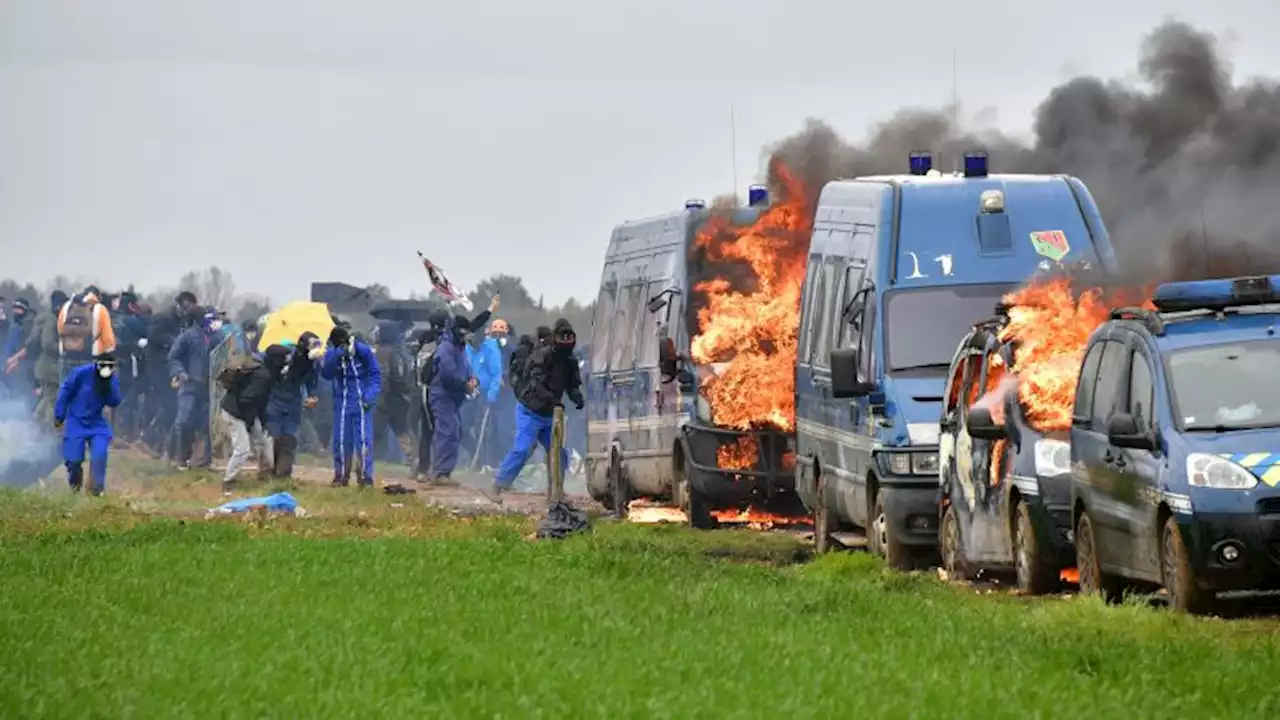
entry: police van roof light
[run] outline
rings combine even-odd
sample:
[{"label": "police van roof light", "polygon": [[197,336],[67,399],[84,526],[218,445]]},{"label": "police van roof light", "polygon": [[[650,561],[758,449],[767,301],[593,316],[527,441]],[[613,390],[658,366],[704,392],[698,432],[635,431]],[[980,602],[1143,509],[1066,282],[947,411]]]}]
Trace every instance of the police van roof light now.
[{"label": "police van roof light", "polygon": [[910,153],[910,171],[912,175],[921,176],[925,176],[932,169],[933,163],[932,153],[928,151],[914,151]]},{"label": "police van roof light", "polygon": [[1151,301],[1160,312],[1176,312],[1196,310],[1222,310],[1233,307],[1280,303],[1276,290],[1280,283],[1280,275],[1166,283],[1157,287]]},{"label": "police van roof light", "polygon": [[964,177],[986,177],[988,174],[988,154],[984,151],[974,151],[964,153]]},{"label": "police van roof light", "polygon": [[684,206],[686,210],[704,209],[706,206],[705,200],[694,198],[685,201],[685,205]]},{"label": "police van roof light", "polygon": [[769,201],[768,194],[768,190],[766,186],[761,184],[753,184],[749,186],[748,195],[748,205],[754,207],[767,205]]}]

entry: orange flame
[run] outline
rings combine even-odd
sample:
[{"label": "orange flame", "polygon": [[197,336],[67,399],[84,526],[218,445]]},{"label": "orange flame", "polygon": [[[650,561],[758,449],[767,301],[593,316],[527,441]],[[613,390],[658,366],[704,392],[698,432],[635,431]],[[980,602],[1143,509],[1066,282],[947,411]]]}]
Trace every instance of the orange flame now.
[{"label": "orange flame", "polygon": [[806,516],[795,517],[770,513],[753,508],[742,510],[728,510],[712,511],[712,516],[719,522],[723,524],[745,525],[753,529],[769,529],[775,527],[785,527],[811,524],[812,520]]},{"label": "orange flame", "polygon": [[759,448],[757,442],[752,436],[740,436],[733,442],[719,447],[717,451],[717,466],[723,469],[746,470],[756,466]]},{"label": "orange flame", "polygon": [[[802,183],[786,168],[778,164],[775,170],[781,186],[779,196],[749,227],[735,227],[726,215],[713,216],[699,231],[695,242],[711,262],[737,262],[750,267],[754,282],[749,289],[720,276],[697,283],[693,289],[704,302],[697,315],[698,330],[691,343],[691,356],[700,364],[724,363],[701,389],[711,407],[712,419],[717,425],[743,430],[771,427],[786,431],[794,429],[794,368],[807,249],[812,228],[812,210]],[[721,448],[717,458],[722,467],[741,469],[756,464],[755,441],[749,439]],[[747,466],[732,464],[744,462],[749,454],[751,459]]]}]

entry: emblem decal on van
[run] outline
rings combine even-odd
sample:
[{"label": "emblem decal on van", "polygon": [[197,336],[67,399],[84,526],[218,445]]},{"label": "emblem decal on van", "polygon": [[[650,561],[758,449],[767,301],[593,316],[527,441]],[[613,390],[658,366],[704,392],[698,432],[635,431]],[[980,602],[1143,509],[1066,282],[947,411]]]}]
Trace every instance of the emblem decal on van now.
[{"label": "emblem decal on van", "polygon": [[1064,232],[1060,230],[1049,230],[1047,231],[1034,231],[1030,233],[1030,238],[1036,253],[1055,262],[1060,262],[1070,251],[1069,243]]}]

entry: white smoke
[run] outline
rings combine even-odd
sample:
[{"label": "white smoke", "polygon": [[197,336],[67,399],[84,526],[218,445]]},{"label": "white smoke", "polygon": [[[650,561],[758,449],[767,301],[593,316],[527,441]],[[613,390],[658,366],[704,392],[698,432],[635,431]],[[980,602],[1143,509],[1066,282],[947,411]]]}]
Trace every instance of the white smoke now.
[{"label": "white smoke", "polygon": [[50,428],[44,428],[34,419],[28,406],[21,400],[5,399],[0,401],[0,486],[26,486],[34,483],[52,472],[60,463],[61,457],[59,440]]}]

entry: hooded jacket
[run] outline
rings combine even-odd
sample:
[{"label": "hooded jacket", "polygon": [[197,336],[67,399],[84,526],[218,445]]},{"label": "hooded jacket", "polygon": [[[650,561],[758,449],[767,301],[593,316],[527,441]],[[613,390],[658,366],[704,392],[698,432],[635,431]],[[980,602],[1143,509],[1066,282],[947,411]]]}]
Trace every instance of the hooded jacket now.
[{"label": "hooded jacket", "polygon": [[358,415],[375,405],[381,392],[381,372],[376,356],[369,346],[351,337],[347,345],[340,347],[328,346],[321,368],[321,377],[332,382],[334,413],[350,416]]},{"label": "hooded jacket", "polygon": [[182,332],[172,346],[167,357],[170,377],[178,377],[185,374],[189,381],[182,386],[183,391],[194,390],[198,385],[208,389],[210,353],[220,339],[217,334],[200,327],[193,327]]},{"label": "hooded jacket", "polygon": [[307,331],[300,337],[298,345],[294,349],[291,358],[273,388],[268,408],[268,413],[284,413],[290,410],[300,410],[304,397],[312,397],[316,394],[319,382],[319,363],[310,359],[308,346],[311,339],[318,337]]},{"label": "hooded jacket", "polygon": [[279,345],[272,345],[264,352],[261,364],[246,378],[240,381],[240,385],[224,395],[220,407],[234,418],[251,425],[256,419],[265,424],[267,407],[275,384],[278,380],[282,370],[288,359],[289,350]]},{"label": "hooded jacket", "polygon": [[414,389],[414,380],[413,359],[409,354],[399,324],[392,322],[385,322],[378,325],[378,340],[376,352],[383,381],[381,402],[394,409],[403,409],[408,407],[412,400]]},{"label": "hooded jacket", "polygon": [[485,396],[486,402],[493,403],[498,400],[500,391],[503,385],[503,365],[502,350],[496,338],[488,337],[480,344],[479,350],[468,344],[466,351],[468,362],[477,380],[479,391]]},{"label": "hooded jacket", "polygon": [[473,375],[464,345],[455,332],[457,325],[455,321],[450,321],[446,326],[438,341],[436,351],[432,361],[434,365],[429,395],[432,399],[444,398],[460,405],[467,397],[467,383]]},{"label": "hooded jacket", "polygon": [[[567,395],[574,402],[580,405],[583,401],[579,368],[571,346],[558,346],[553,342],[536,348],[529,359],[519,399],[530,411],[542,416],[550,416],[556,407],[561,405],[562,396]],[[570,333],[574,332],[572,327],[565,319],[556,321],[554,334]]]}]

